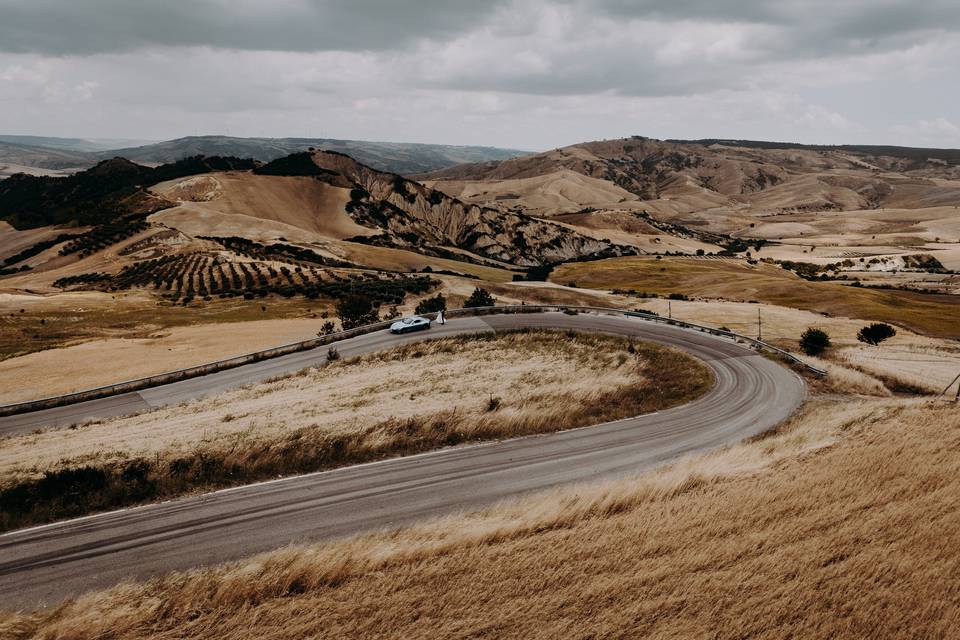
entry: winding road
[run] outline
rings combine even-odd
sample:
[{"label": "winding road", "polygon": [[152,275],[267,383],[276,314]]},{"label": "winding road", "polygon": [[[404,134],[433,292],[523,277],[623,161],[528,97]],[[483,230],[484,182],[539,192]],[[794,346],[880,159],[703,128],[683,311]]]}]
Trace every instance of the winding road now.
[{"label": "winding road", "polygon": [[[49,607],[87,590],[109,586],[125,578],[142,578],[168,571],[236,559],[291,543],[329,539],[370,530],[395,527],[433,516],[482,507],[503,499],[564,484],[616,478],[640,472],[684,455],[711,450],[762,433],[785,419],[803,403],[807,388],[797,374],[723,337],[628,317],[593,314],[534,313],[461,318],[416,335],[394,336],[382,331],[337,343],[341,355],[351,356],[417,340],[461,333],[531,327],[572,329],[627,335],[677,347],[708,363],[717,381],[711,391],[692,403],[661,412],[575,430],[443,450],[256,484],[7,533],[0,537],[0,602],[4,609]],[[294,354],[156,388],[85,403],[0,419],[0,434],[25,433],[41,426],[66,425],[93,417],[106,417],[194,398],[300,369],[325,359],[325,348]]]}]

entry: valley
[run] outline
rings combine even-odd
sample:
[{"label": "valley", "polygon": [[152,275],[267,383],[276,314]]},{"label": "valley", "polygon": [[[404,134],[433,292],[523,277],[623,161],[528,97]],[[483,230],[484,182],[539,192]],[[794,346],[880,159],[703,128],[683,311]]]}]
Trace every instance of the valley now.
[{"label": "valley", "polygon": [[[124,534],[149,548],[156,526],[180,530],[179,512],[221,525],[229,544],[188,532],[214,562],[187,574],[166,573],[198,566],[168,543],[153,547],[154,559],[137,577],[154,581],[121,588],[143,603],[143,588],[167,594],[169,581],[227,581],[232,572],[278,563],[310,585],[302,593],[340,598],[381,570],[393,581],[415,554],[441,575],[446,562],[407,539],[438,534],[454,559],[501,548],[517,562],[542,562],[528,546],[548,537],[566,554],[581,553],[566,533],[612,536],[608,527],[634,526],[644,511],[703,501],[780,501],[795,483],[780,468],[841,484],[845,473],[825,466],[853,455],[879,456],[913,436],[889,439],[892,415],[907,415],[930,434],[960,367],[960,178],[946,151],[770,147],[744,141],[669,142],[637,137],[403,175],[376,168],[336,150],[298,151],[270,159],[236,156],[193,157],[162,165],[112,158],[66,176],[17,175],[0,183],[0,405],[24,402],[172,371],[384,320],[481,305],[556,305],[553,312],[464,317],[415,338],[368,334],[304,353],[136,393],[132,409],[9,432],[0,442],[0,491],[4,497],[3,524],[32,569],[9,569],[23,585],[23,606],[52,603],[80,588],[35,565],[29,525],[48,523],[68,536],[81,514],[98,523],[140,504],[123,519]],[[434,481],[442,490],[416,492],[385,517],[379,497],[357,496],[353,516],[325,504],[358,478],[381,478],[385,488]],[[827,375],[760,356],[733,340],[675,326],[678,320],[767,341]],[[295,541],[317,545],[270,552],[291,541],[284,516],[226,523],[236,500],[273,510],[304,509]],[[88,621],[74,609],[65,609],[78,628],[132,635],[158,622],[134,603],[128,617]],[[326,553],[362,554],[383,544],[401,554],[384,565],[361,560],[333,583],[326,582]],[[275,604],[299,602],[301,589],[270,586],[267,609],[237,589],[238,605],[273,614]],[[55,629],[59,621],[44,614],[0,614],[0,629]],[[123,551],[95,586],[109,587],[132,570],[133,556]],[[496,533],[463,538],[441,534],[459,518]],[[494,481],[478,493],[460,475],[463,460]],[[125,598],[115,588],[83,597],[94,609]],[[880,322],[893,333],[877,345],[862,340],[863,329]],[[714,430],[708,439],[676,427],[685,415]],[[828,345],[812,351],[804,337],[813,328],[828,336]],[[202,616],[218,616],[218,606],[199,596],[192,601]],[[915,513],[929,513],[926,493],[909,500]],[[79,533],[95,554],[101,553],[99,534]],[[659,517],[650,530],[674,532],[674,521]],[[436,450],[436,473],[415,455]],[[433,520],[463,506],[484,512]],[[770,476],[782,482],[760,492],[756,483]],[[627,427],[652,424],[651,439]],[[461,591],[453,590],[446,606],[460,606]],[[715,588],[709,597],[725,603],[725,591]],[[673,549],[670,562],[689,562]]]},{"label": "valley", "polygon": [[468,2],[297,0],[291,2],[0,0],[0,600],[0,640],[435,640],[694,640],[949,640],[960,636],[960,86],[960,2],[889,0],[742,2],[547,0]]}]

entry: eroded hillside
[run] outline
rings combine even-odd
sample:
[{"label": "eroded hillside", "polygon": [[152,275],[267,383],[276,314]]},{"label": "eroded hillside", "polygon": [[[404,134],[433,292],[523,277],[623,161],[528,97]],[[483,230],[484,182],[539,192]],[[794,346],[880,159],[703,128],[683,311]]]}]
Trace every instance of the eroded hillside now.
[{"label": "eroded hillside", "polygon": [[351,186],[351,199],[345,209],[358,224],[384,230],[379,236],[362,240],[371,243],[413,248],[430,253],[448,247],[461,249],[477,255],[516,265],[526,266],[577,259],[582,257],[623,255],[632,251],[627,247],[617,245],[607,240],[590,237],[562,226],[523,215],[466,203],[436,190],[397,175],[377,171],[341,154],[329,152],[318,152],[313,155],[314,162],[329,173],[317,176],[334,185],[342,185],[344,178]]},{"label": "eroded hillside", "polygon": [[[523,189],[516,181],[528,181],[568,171],[595,178],[628,192],[632,197],[610,193],[604,202],[593,190],[594,201],[573,199],[572,204],[643,206],[661,214],[685,215],[688,222],[721,226],[735,230],[746,217],[805,212],[866,210],[892,207],[911,208],[960,204],[960,183],[954,155],[924,159],[917,149],[909,155],[881,155],[884,150],[895,154],[894,148],[866,147],[877,155],[846,147],[750,147],[716,141],[692,142],[671,142],[637,137],[626,139],[584,143],[529,156],[498,162],[463,165],[421,176],[428,183],[451,193],[472,194],[470,202],[495,202],[529,208],[530,197],[513,199],[505,191]],[[727,214],[704,220],[701,214]],[[504,190],[499,187],[506,181],[515,181]]]}]

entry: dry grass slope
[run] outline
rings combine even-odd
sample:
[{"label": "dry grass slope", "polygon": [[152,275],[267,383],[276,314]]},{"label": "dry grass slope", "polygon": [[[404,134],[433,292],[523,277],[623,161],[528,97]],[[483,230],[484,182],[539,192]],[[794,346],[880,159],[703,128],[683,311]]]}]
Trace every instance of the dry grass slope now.
[{"label": "dry grass slope", "polygon": [[0,617],[0,635],[11,638],[186,638],[259,639],[321,637],[475,637],[479,638],[698,637],[733,638],[831,637],[947,638],[960,625],[960,500],[960,415],[952,405],[902,400],[815,402],[772,436],[635,479],[571,489],[391,533],[375,534],[325,545],[285,549],[231,565],[176,574],[84,596],[53,611]]},{"label": "dry grass slope", "polygon": [[65,432],[52,432],[5,439],[0,454],[0,528],[5,529],[218,487],[241,484],[283,474],[301,473],[462,443],[532,434],[583,426],[645,413],[680,404],[706,392],[712,381],[708,367],[677,351],[615,337],[553,332],[493,333],[428,341],[346,361],[334,361],[330,366],[129,418],[114,419]]}]

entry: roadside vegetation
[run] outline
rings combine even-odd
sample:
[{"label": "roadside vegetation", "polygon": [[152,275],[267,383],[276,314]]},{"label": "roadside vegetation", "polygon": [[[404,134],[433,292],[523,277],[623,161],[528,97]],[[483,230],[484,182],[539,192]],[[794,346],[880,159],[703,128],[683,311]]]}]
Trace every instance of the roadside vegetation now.
[{"label": "roadside vegetation", "polygon": [[806,354],[812,356],[817,356],[824,352],[827,348],[831,346],[831,342],[828,334],[821,329],[812,327],[805,330],[801,336],[799,344],[802,351]]},{"label": "roadside vegetation", "polygon": [[960,511],[954,496],[960,494],[960,415],[953,405],[923,400],[850,400],[815,400],[772,435],[631,479],[565,489],[500,505],[476,514],[450,517],[406,529],[305,547],[289,547],[236,563],[174,574],[87,595],[54,610],[0,616],[0,635],[7,637],[217,638],[265,640],[300,637],[413,637],[542,638],[591,636],[667,638],[682,637],[948,637],[960,622],[960,590],[954,577],[960,570]]},{"label": "roadside vegetation", "polygon": [[520,332],[431,340],[357,358],[328,355],[326,366],[199,400],[130,417],[77,426],[73,429],[6,438],[0,451],[0,528],[6,529],[287,474],[302,473],[469,442],[518,436],[583,426],[663,409],[697,398],[713,384],[708,367],[679,351],[624,338],[561,332]]}]

